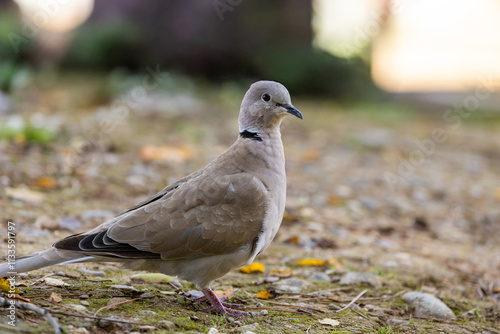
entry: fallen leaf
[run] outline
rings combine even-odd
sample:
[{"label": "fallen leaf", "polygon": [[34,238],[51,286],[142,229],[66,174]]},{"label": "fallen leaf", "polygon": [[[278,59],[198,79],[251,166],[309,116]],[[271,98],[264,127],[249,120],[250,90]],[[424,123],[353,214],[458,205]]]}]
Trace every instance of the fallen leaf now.
[{"label": "fallen leaf", "polygon": [[141,274],[136,274],[132,276],[131,275],[131,280],[134,281],[146,282],[151,283],[168,283],[172,282],[175,278],[174,276],[171,276],[159,273],[139,273]]},{"label": "fallen leaf", "polygon": [[265,267],[261,263],[255,262],[251,264],[240,268],[239,271],[243,273],[255,273],[259,272],[261,273],[265,271]]},{"label": "fallen leaf", "polygon": [[35,205],[43,203],[45,199],[45,195],[42,193],[25,188],[21,187],[16,188],[5,188],[5,193],[8,197],[12,199],[30,203]]},{"label": "fallen leaf", "polygon": [[256,295],[257,298],[266,300],[270,298],[271,297],[271,293],[267,290],[263,290],[259,292]]},{"label": "fallen leaf", "polygon": [[324,318],[326,319],[319,320],[319,323],[326,325],[329,325],[334,327],[339,325],[341,323],[337,320],[328,318]]},{"label": "fallen leaf", "polygon": [[41,177],[37,179],[32,183],[32,187],[34,187],[46,189],[52,189],[56,188],[57,184],[56,180],[50,177]]},{"label": "fallen leaf", "polygon": [[232,287],[225,291],[218,290],[214,290],[215,295],[219,298],[223,298],[224,297],[228,299],[231,299],[234,295],[234,291]]},{"label": "fallen leaf", "polygon": [[51,286],[61,287],[65,286],[69,286],[70,285],[66,283],[60,279],[53,278],[49,277],[47,277],[42,280],[48,285]]},{"label": "fallen leaf", "polygon": [[60,303],[62,300],[62,298],[60,294],[53,292],[52,293],[50,296],[50,301],[54,303]]},{"label": "fallen leaf", "polygon": [[332,257],[333,258],[328,259],[323,262],[325,266],[333,266],[337,267],[338,266],[342,266],[342,265],[341,261],[337,259]]},{"label": "fallen leaf", "polygon": [[0,278],[0,290],[1,290],[8,293],[13,293],[19,294],[20,292],[20,290],[14,287],[15,288],[11,290],[11,286],[10,281],[5,278]]},{"label": "fallen leaf", "polygon": [[324,265],[324,261],[318,259],[312,258],[308,258],[310,259],[306,259],[300,260],[297,264],[300,266],[322,266]]},{"label": "fallen leaf", "polygon": [[332,205],[338,205],[342,203],[342,199],[339,196],[335,195],[330,195],[328,198],[328,203]]},{"label": "fallen leaf", "polygon": [[286,270],[273,270],[269,272],[269,275],[276,276],[280,277],[281,278],[291,277],[292,276],[292,272],[291,270],[287,268]]},{"label": "fallen leaf", "polygon": [[187,160],[192,156],[192,152],[190,148],[183,146],[175,147],[177,146],[170,146],[166,145],[160,146],[146,145],[140,149],[139,155],[143,160],[150,161],[165,161],[177,163],[181,163]]},{"label": "fallen leaf", "polygon": [[302,151],[301,158],[300,157],[301,162],[314,162],[318,161],[321,156],[322,155],[320,150],[316,148],[309,148]]},{"label": "fallen leaf", "polygon": [[298,244],[300,240],[300,237],[298,236],[293,236],[291,237],[284,242],[288,243],[293,244]]}]

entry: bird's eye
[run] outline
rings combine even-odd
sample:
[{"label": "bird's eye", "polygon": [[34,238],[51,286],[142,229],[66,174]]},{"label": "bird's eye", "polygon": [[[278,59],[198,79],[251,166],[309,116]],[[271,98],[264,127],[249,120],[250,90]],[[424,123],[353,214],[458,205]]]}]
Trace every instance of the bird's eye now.
[{"label": "bird's eye", "polygon": [[266,93],[262,94],[261,99],[261,100],[265,102],[269,102],[271,100],[271,96],[269,94]]}]

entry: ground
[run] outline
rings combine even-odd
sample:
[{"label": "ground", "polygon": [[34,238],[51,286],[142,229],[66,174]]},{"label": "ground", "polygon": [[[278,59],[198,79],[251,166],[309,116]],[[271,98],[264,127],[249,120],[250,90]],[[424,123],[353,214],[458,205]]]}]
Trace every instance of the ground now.
[{"label": "ground", "polygon": [[[242,304],[257,315],[234,319],[198,312],[204,305],[193,303],[186,292],[195,288],[190,282],[151,282],[131,277],[132,273],[115,264],[76,264],[42,269],[17,278],[22,297],[48,310],[69,333],[141,331],[207,333],[212,326],[222,333],[244,330],[246,324],[254,333],[500,333],[500,182],[499,175],[500,155],[499,114],[476,110],[430,106],[400,101],[346,101],[292,96],[292,102],[304,114],[304,121],[289,117],[281,127],[285,149],[288,184],[286,213],[280,230],[271,247],[256,260],[264,265],[264,272],[246,274],[236,270],[216,281],[213,288],[223,291],[234,288],[233,302]],[[161,86],[144,85],[144,78],[117,74],[105,76],[80,75],[52,75],[46,82],[42,76],[10,96],[16,107],[15,113],[0,115],[4,128],[0,143],[0,217],[2,224],[1,254],[7,254],[9,220],[15,229],[16,257],[49,247],[55,241],[70,234],[85,231],[203,165],[222,152],[237,138],[237,112],[245,89],[233,83],[215,87],[167,76]],[[409,290],[434,294],[455,313],[455,321],[415,317],[415,308],[404,303],[400,296]],[[54,332],[46,318],[34,312],[18,309],[15,329],[7,324],[7,311],[3,311],[0,331]],[[343,285],[340,281],[348,271],[372,274],[366,283]],[[301,279],[299,294],[278,285],[286,278]],[[61,288],[39,280],[48,275],[69,284]],[[127,298],[124,304],[103,309],[113,297]],[[348,309],[336,312],[366,290]],[[136,291],[111,286],[119,284],[135,287]],[[101,318],[112,316],[121,321],[102,322]],[[339,321],[322,325],[324,319]]]}]

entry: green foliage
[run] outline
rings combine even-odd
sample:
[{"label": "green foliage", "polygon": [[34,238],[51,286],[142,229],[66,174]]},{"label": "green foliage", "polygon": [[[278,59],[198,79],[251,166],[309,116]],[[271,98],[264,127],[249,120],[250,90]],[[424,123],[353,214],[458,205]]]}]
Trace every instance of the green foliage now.
[{"label": "green foliage", "polygon": [[132,67],[137,67],[137,62],[142,58],[137,55],[141,52],[140,42],[141,36],[136,26],[130,23],[114,21],[116,22],[109,22],[98,25],[85,25],[76,30],[74,38],[63,60],[63,65],[67,66],[101,68],[112,68],[121,66]]},{"label": "green foliage", "polygon": [[361,94],[375,93],[377,91],[370,78],[369,69],[367,65],[360,60],[347,60],[335,57],[324,51],[313,49],[301,49],[295,50],[287,49],[275,48],[268,53],[261,55],[255,59],[257,71],[262,73],[262,77],[271,78],[284,84],[289,90],[314,95],[335,95],[350,96]]},{"label": "green foliage", "polygon": [[21,144],[27,143],[30,144],[39,144],[44,145],[52,141],[56,137],[56,133],[52,130],[47,128],[34,126],[30,123],[25,123],[22,127],[18,128],[11,127],[6,124],[0,125],[0,140],[14,141]]}]

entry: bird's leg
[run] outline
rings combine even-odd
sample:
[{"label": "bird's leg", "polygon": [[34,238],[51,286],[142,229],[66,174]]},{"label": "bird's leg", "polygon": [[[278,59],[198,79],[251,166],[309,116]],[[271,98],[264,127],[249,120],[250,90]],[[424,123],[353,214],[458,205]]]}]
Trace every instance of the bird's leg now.
[{"label": "bird's leg", "polygon": [[207,312],[214,311],[218,313],[231,315],[229,316],[237,317],[248,314],[248,312],[237,310],[231,308],[238,308],[243,306],[236,304],[226,303],[222,301],[218,298],[212,290],[207,288],[200,289],[205,296],[197,299],[198,300],[206,300],[210,302],[211,306],[203,309],[200,311]]}]

